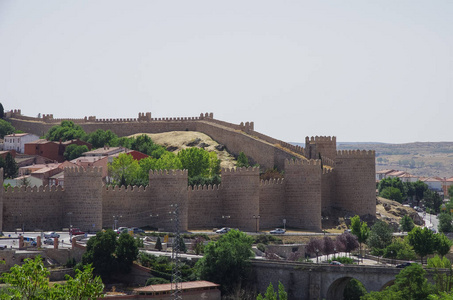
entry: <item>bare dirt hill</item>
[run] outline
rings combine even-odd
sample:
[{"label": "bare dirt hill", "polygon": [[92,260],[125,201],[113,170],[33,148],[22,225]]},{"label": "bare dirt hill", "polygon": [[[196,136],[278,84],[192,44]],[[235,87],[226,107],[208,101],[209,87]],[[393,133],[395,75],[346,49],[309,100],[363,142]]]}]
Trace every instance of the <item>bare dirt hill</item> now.
[{"label": "bare dirt hill", "polygon": [[203,148],[209,152],[214,151],[221,161],[221,168],[234,168],[236,163],[235,157],[229,153],[224,145],[221,145],[204,133],[192,131],[170,131],[172,132],[156,133],[157,134],[141,133],[135,134],[129,137],[139,136],[144,134],[148,136],[157,144],[164,146],[169,151],[176,153],[183,149],[194,147],[198,147]]}]

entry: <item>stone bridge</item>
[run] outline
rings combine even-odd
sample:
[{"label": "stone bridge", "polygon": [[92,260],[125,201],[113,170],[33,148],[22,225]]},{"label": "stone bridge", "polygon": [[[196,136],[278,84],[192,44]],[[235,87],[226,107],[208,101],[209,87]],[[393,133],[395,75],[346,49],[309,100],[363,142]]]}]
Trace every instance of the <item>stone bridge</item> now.
[{"label": "stone bridge", "polygon": [[252,260],[253,268],[255,272],[258,291],[263,294],[270,282],[276,287],[279,281],[283,284],[288,292],[288,299],[307,300],[316,300],[320,299],[333,300],[343,299],[344,288],[351,279],[357,279],[362,283],[368,292],[373,291],[379,291],[394,283],[395,277],[401,270],[393,267],[352,265],[338,266],[323,264],[258,260]]}]

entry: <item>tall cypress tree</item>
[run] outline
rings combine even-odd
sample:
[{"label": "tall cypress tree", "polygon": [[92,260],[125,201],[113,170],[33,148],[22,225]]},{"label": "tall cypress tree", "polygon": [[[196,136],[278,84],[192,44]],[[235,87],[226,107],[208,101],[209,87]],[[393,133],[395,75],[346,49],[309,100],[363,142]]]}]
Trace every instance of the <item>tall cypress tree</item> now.
[{"label": "tall cypress tree", "polygon": [[3,119],[4,117],[4,108],[2,104],[0,102],[0,118]]},{"label": "tall cypress tree", "polygon": [[12,153],[8,153],[5,160],[4,174],[4,178],[12,178],[16,177],[18,172],[18,168],[17,164],[11,154]]}]

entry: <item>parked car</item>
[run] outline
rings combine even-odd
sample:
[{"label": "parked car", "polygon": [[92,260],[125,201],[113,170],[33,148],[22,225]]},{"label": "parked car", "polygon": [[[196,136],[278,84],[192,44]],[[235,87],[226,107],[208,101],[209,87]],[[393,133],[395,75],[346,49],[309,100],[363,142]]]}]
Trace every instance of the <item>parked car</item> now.
[{"label": "parked car", "polygon": [[50,238],[46,238],[43,243],[45,244],[52,245],[54,244],[54,240]]},{"label": "parked car", "polygon": [[0,250],[8,249],[6,248],[9,246],[5,245],[0,245]]},{"label": "parked car", "polygon": [[144,233],[144,230],[140,228],[136,227],[133,227],[129,229],[132,230],[134,234],[143,233]]},{"label": "parked car", "polygon": [[120,234],[124,232],[128,232],[129,228],[127,227],[120,227],[116,230],[114,231],[118,234]]},{"label": "parked car", "polygon": [[345,265],[340,262],[336,261],[332,261],[331,260],[330,265],[339,266],[343,266]]},{"label": "parked car", "polygon": [[395,267],[398,268],[404,268],[409,266],[414,263],[416,262],[404,262],[406,263],[399,264]]},{"label": "parked car", "polygon": [[287,231],[285,229],[279,228],[274,229],[276,230],[272,230],[271,229],[270,234],[283,234]]},{"label": "parked car", "polygon": [[230,231],[230,228],[226,227],[224,227],[218,230],[216,230],[216,233],[221,234],[228,233],[226,232]]},{"label": "parked car", "polygon": [[70,230],[70,234],[75,235],[82,235],[86,233],[82,231],[78,228],[71,228]]},{"label": "parked car", "polygon": [[55,232],[48,232],[44,234],[44,238],[58,238],[61,236]]}]

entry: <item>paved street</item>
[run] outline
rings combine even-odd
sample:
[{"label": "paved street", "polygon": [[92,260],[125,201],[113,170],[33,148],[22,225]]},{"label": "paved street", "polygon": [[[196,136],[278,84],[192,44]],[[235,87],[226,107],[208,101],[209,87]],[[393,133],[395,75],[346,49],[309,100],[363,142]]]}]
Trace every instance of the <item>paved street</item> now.
[{"label": "paved street", "polygon": [[[19,249],[18,248],[19,235],[22,235],[22,232],[3,232],[4,236],[0,238],[0,246],[6,245],[9,248],[15,249]],[[60,236],[59,240],[60,244],[59,243],[59,248],[70,248],[71,246],[69,234],[68,232],[57,232]],[[36,238],[42,234],[39,232],[25,232],[23,235],[26,237]],[[43,243],[42,248],[53,248],[53,245],[44,245]],[[93,236],[93,234],[89,234],[88,237]],[[42,235],[44,235],[43,231]],[[44,239],[41,240],[44,241]]]}]

